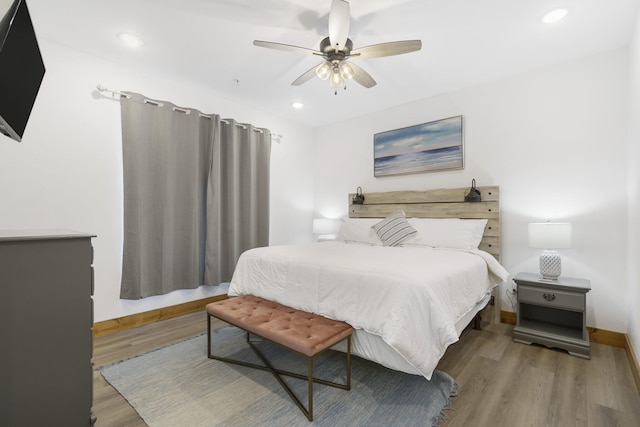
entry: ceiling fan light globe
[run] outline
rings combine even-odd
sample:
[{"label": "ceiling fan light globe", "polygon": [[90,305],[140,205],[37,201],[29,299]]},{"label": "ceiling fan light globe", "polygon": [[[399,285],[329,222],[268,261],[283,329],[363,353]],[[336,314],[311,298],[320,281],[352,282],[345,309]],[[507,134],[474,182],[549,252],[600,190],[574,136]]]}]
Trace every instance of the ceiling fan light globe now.
[{"label": "ceiling fan light globe", "polygon": [[339,66],[340,74],[341,75],[343,79],[348,80],[353,78],[355,74],[354,70],[348,62],[344,61],[342,61]]},{"label": "ceiling fan light globe", "polygon": [[332,72],[332,68],[330,63],[326,62],[324,62],[316,68],[316,73],[317,77],[323,80],[327,80],[331,74]]},{"label": "ceiling fan light globe", "polygon": [[330,82],[330,86],[334,88],[339,88],[344,86],[344,79],[339,72],[334,71],[331,75]]}]

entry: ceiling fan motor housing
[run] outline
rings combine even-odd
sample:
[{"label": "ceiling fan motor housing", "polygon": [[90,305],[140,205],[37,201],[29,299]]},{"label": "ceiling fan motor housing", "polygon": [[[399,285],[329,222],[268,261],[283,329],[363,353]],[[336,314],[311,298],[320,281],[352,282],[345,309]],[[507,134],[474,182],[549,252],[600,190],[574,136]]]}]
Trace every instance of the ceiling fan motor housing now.
[{"label": "ceiling fan motor housing", "polygon": [[320,43],[320,50],[323,54],[323,56],[329,60],[332,60],[330,56],[335,55],[341,56],[340,60],[349,57],[350,53],[353,48],[353,42],[348,38],[343,49],[341,50],[336,50],[331,44],[329,37],[325,37]]}]

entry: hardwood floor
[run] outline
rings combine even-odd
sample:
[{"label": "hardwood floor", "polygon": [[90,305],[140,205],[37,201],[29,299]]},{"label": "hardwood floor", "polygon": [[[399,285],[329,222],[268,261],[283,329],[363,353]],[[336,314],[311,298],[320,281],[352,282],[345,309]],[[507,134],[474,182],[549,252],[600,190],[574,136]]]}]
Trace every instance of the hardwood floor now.
[{"label": "hardwood floor", "polygon": [[[489,324],[484,321],[482,330],[467,329],[462,335],[460,341],[449,348],[438,367],[453,376],[462,386],[460,394],[451,401],[454,410],[445,411],[449,419],[441,423],[442,427],[465,426],[546,426],[589,426],[640,426],[640,395],[635,385],[625,350],[600,344],[591,344],[591,360],[580,359],[560,350],[548,349],[542,346],[517,344],[511,340],[513,326],[505,324]],[[135,356],[206,331],[206,316],[204,311],[94,338],[94,362],[97,367]],[[146,425],[124,399],[95,371],[94,376],[94,412],[97,417],[96,427],[137,427]]]},{"label": "hardwood floor", "polygon": [[[130,358],[184,339],[193,336],[206,332],[206,315],[204,311],[189,314],[126,330],[94,338],[94,367],[106,366],[118,361]],[[96,370],[94,374],[94,398],[93,411],[97,418],[96,427],[143,427],[147,425],[122,396],[104,380],[100,372]]]},{"label": "hardwood floor", "polygon": [[459,342],[451,346],[437,367],[450,374],[463,386],[459,395],[451,400],[454,411],[446,411],[449,419],[442,423],[442,427],[467,426],[577,426],[583,427],[640,426],[640,395],[636,387],[625,349],[591,343],[591,360],[580,359],[561,350],[549,349],[543,346],[518,344],[512,341],[513,326],[505,324],[485,324],[482,331],[468,329],[463,333]]}]

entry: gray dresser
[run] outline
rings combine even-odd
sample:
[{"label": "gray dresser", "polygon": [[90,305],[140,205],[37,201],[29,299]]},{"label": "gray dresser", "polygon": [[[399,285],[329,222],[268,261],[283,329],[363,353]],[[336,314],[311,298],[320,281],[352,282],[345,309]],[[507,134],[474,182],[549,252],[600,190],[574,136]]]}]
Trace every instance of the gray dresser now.
[{"label": "gray dresser", "polygon": [[570,354],[584,358],[590,358],[590,349],[589,336],[586,327],[586,294],[591,289],[589,280],[561,276],[556,280],[545,280],[539,274],[525,273],[520,273],[513,279],[518,286],[517,291],[518,306],[517,321],[513,334],[513,341],[528,344],[535,343],[567,350]]},{"label": "gray dresser", "polygon": [[93,423],[91,410],[93,389],[92,357],[93,289],[93,250],[91,242],[92,235],[68,230],[0,231],[0,426],[12,427],[35,426],[67,427],[88,426]]}]

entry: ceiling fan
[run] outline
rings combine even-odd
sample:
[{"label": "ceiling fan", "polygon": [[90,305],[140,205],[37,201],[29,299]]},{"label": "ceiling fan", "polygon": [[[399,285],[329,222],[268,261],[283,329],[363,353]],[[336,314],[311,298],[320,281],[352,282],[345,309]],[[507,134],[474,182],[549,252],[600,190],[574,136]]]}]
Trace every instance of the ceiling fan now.
[{"label": "ceiling fan", "polygon": [[346,80],[352,79],[366,88],[370,88],[376,85],[376,81],[363,69],[347,59],[352,57],[371,58],[399,55],[420,50],[422,46],[421,40],[409,40],[390,42],[372,45],[353,50],[353,42],[348,38],[350,18],[350,7],[348,2],[343,0],[332,0],[331,8],[329,13],[328,36],[321,41],[319,51],[307,48],[286,44],[258,40],[254,40],[253,45],[278,50],[295,52],[323,57],[323,62],[319,65],[315,66],[293,81],[291,85],[298,86],[304,84],[315,76],[323,80],[328,80],[336,95],[337,89],[342,87],[346,88]]}]

